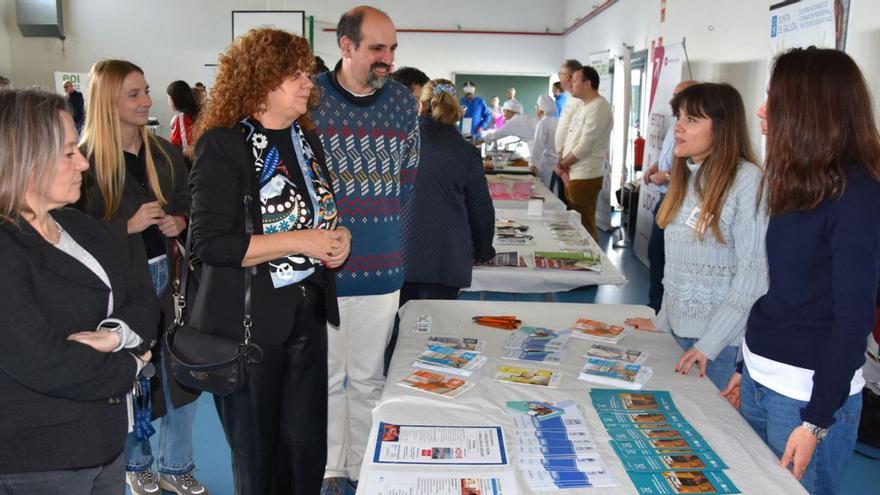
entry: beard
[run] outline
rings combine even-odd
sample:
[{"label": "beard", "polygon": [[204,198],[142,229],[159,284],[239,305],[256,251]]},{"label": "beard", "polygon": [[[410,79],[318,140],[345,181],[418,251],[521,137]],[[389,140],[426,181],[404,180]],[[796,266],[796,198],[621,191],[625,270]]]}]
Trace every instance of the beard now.
[{"label": "beard", "polygon": [[386,75],[382,76],[377,75],[374,71],[375,69],[384,68],[388,71],[392,70],[389,65],[379,62],[372,64],[369,72],[367,81],[367,85],[376,90],[381,89],[386,83],[388,79],[388,72],[386,72]]}]

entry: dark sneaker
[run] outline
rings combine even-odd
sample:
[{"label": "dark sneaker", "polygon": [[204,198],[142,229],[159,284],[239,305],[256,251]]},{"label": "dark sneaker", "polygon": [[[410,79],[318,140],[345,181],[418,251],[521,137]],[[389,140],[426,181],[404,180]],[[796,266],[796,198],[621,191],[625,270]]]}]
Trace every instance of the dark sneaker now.
[{"label": "dark sneaker", "polygon": [[341,477],[335,477],[331,478],[324,478],[322,485],[320,495],[346,495],[346,487],[348,484],[348,479]]},{"label": "dark sneaker", "polygon": [[206,488],[194,477],[192,472],[179,475],[160,474],[158,484],[160,488],[178,495],[208,495]]},{"label": "dark sneaker", "polygon": [[160,495],[160,488],[157,482],[156,475],[151,469],[149,469],[142,471],[126,471],[126,483],[130,488],[133,495]]}]

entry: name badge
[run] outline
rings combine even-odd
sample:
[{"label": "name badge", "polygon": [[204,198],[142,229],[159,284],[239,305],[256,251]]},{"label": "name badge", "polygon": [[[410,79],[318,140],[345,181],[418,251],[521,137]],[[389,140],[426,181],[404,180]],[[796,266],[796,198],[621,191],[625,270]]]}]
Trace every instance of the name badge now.
[{"label": "name badge", "polygon": [[685,225],[701,233],[704,232],[709,222],[711,222],[712,216],[710,215],[706,220],[705,224],[698,226],[698,221],[700,216],[701,210],[699,206],[695,207],[689,215],[685,223]]}]

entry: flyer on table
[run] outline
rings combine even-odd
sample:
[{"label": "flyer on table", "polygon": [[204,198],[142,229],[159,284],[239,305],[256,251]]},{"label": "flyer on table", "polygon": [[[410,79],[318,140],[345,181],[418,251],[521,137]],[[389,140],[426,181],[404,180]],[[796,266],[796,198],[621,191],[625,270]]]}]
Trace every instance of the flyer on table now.
[{"label": "flyer on table", "polygon": [[375,495],[518,495],[517,486],[513,473],[509,471],[503,471],[488,473],[436,472],[427,473],[404,471],[374,471],[370,473],[367,493]]},{"label": "flyer on table", "polygon": [[642,411],[679,412],[678,411],[668,391],[647,391],[631,392],[620,390],[595,388],[590,391],[590,395],[594,408],[600,413],[608,411],[619,412]]},{"label": "flyer on table", "polygon": [[724,495],[741,493],[725,474],[721,471],[665,471],[658,473],[628,473],[639,494],[646,495],[708,494]]},{"label": "flyer on table", "polygon": [[497,426],[445,426],[405,425],[380,422],[375,447],[373,462],[381,464],[425,464],[504,465],[508,463],[501,428]]}]

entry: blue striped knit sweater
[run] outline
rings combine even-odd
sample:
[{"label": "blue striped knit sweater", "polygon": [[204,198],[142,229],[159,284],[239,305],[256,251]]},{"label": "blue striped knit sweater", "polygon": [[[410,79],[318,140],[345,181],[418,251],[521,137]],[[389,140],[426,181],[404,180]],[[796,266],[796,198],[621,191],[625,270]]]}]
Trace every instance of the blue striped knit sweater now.
[{"label": "blue striped knit sweater", "polygon": [[384,294],[399,290],[405,278],[401,257],[400,226],[400,209],[414,183],[419,154],[419,140],[416,104],[408,88],[396,82],[388,81],[382,89],[367,97],[354,96],[338,84],[334,70],[317,75],[316,82],[323,92],[319,107],[311,113],[322,141],[332,181],[341,226],[347,227],[352,233],[351,256],[337,274],[337,293],[340,297]]}]

